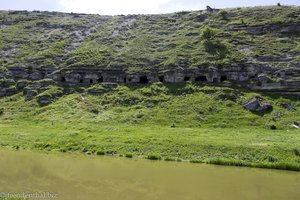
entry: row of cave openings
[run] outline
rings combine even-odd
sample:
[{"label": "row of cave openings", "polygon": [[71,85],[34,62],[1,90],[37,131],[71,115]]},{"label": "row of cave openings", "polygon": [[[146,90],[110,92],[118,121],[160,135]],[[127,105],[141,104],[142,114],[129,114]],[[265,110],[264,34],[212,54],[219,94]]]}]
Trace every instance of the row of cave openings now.
[{"label": "row of cave openings", "polygon": [[[103,77],[100,77],[100,78],[96,80],[92,79],[89,80],[90,85],[91,84],[96,83],[102,83],[103,81]],[[61,77],[61,82],[66,82],[66,78],[65,77]],[[80,79],[79,81],[80,83],[84,83],[84,79]]]},{"label": "row of cave openings", "polygon": [[[147,76],[140,76],[139,81],[139,83],[145,84],[149,83],[149,80]],[[208,81],[206,76],[199,76],[195,78],[195,82],[206,82]],[[98,83],[102,83],[103,81],[103,77],[101,77],[96,80],[92,79],[89,80],[90,85],[91,84]],[[165,77],[163,76],[159,76],[158,78],[160,82],[165,82]],[[128,82],[132,82],[132,78],[128,78],[124,77],[124,83]],[[227,76],[221,76],[220,79],[221,82],[223,82],[227,80]],[[191,77],[189,76],[185,76],[184,79],[185,82],[190,81],[191,81]],[[61,80],[61,82],[66,82],[66,78],[64,77],[62,77]],[[219,82],[219,79],[214,77],[213,82]],[[84,79],[80,79],[80,81],[78,82],[83,83],[84,81]]]}]

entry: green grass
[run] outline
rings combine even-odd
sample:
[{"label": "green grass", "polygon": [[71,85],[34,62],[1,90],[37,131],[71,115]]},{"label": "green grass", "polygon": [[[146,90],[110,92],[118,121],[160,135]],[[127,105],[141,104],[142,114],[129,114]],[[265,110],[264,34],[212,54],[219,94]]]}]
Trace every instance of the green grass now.
[{"label": "green grass", "polygon": [[[43,107],[39,106],[36,97],[27,102],[22,94],[1,98],[0,102],[2,113],[0,117],[0,146],[19,150],[26,149],[45,151],[53,151],[115,156],[119,155],[130,158],[142,158],[154,160],[179,161],[189,161],[193,163],[202,163],[282,169],[299,171],[300,161],[299,153],[300,147],[300,139],[299,130],[292,128],[292,123],[300,121],[300,104],[298,99],[269,96],[262,94],[223,87],[201,86],[190,83],[180,86],[171,86],[157,83],[149,86],[120,86],[114,89],[108,90],[102,84],[103,93],[97,95],[82,90],[61,96],[48,105]],[[260,96],[267,102],[273,105],[273,111],[264,115],[259,115],[246,111],[241,105],[254,96]],[[296,111],[287,111],[279,105],[283,102],[295,107]],[[277,130],[270,130],[270,125],[275,125]]]}]

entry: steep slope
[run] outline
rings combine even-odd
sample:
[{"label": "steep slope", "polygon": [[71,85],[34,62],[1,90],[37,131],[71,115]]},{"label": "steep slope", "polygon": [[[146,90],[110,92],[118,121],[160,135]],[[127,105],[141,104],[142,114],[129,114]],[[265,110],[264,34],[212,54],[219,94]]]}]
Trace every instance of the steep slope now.
[{"label": "steep slope", "polygon": [[[240,86],[255,89],[290,94],[299,94],[299,70],[300,55],[299,51],[300,33],[300,7],[292,7],[278,6],[271,7],[237,8],[233,9],[206,11],[183,12],[161,15],[146,15],[106,16],[49,12],[5,11],[0,11],[0,50],[1,54],[0,63],[0,76],[2,80],[0,96],[10,95],[18,92],[13,87],[20,81],[34,82],[44,79],[52,79],[54,85],[71,86],[86,86],[99,82],[139,82],[143,83],[152,82],[183,82],[188,80],[206,82],[221,82],[228,81],[227,86]],[[211,31],[213,37],[209,38],[204,34]]]},{"label": "steep slope", "polygon": [[[299,57],[300,7],[257,7],[253,8],[241,8],[210,12],[206,11],[185,12],[163,15],[136,15],[107,17],[95,15],[67,14],[51,12],[1,11],[1,19],[1,66],[21,66],[56,67],[77,66],[112,67],[120,67],[128,70],[163,69],[176,67],[193,68],[208,64],[214,64],[218,60],[220,64],[246,62],[263,63],[267,65],[280,67],[299,64]],[[205,24],[219,29],[218,37],[227,44],[230,52],[225,58],[221,59],[206,52],[201,43],[200,30]]]}]

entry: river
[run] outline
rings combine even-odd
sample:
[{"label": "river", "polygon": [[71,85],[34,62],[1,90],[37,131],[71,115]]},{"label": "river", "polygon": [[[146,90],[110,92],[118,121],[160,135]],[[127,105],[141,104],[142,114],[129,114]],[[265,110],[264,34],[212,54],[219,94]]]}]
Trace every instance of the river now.
[{"label": "river", "polygon": [[211,165],[155,161],[150,161],[139,159],[131,159],[111,157],[91,156],[52,153],[50,154],[4,150],[0,150],[0,193],[41,193],[46,192],[53,193],[57,199],[70,200],[140,200],[300,200],[300,173],[296,172],[262,169],[216,166]]}]

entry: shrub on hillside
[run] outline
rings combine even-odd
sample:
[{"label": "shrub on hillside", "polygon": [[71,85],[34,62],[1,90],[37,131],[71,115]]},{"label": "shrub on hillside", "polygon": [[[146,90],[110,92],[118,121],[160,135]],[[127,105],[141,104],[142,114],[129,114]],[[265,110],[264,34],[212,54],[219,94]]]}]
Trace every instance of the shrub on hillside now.
[{"label": "shrub on hillside", "polygon": [[224,10],[222,10],[218,13],[222,20],[228,20],[228,12]]},{"label": "shrub on hillside", "polygon": [[163,94],[167,94],[168,92],[168,88],[161,83],[159,82],[155,83],[154,83],[149,87],[144,87],[138,90],[144,95],[147,96],[155,96]]},{"label": "shrub on hillside", "polygon": [[207,52],[211,54],[215,55],[220,59],[222,59],[226,57],[226,56],[229,52],[228,48],[226,44],[219,42],[221,41],[215,40],[217,41],[206,41],[203,43],[206,51]]},{"label": "shrub on hillside", "polygon": [[149,154],[147,157],[147,159],[152,160],[161,160],[161,156],[160,156],[156,154],[152,153],[153,154]]},{"label": "shrub on hillside", "polygon": [[200,38],[203,40],[209,41],[215,39],[216,34],[217,36],[218,30],[213,28],[212,28],[208,26],[204,26],[200,31]]},{"label": "shrub on hillside", "polygon": [[203,41],[204,48],[206,52],[214,56],[215,56],[216,59],[224,59],[229,53],[229,51],[228,44],[220,41],[216,36],[220,30],[212,28],[208,26],[204,26],[200,31],[200,37]]}]

